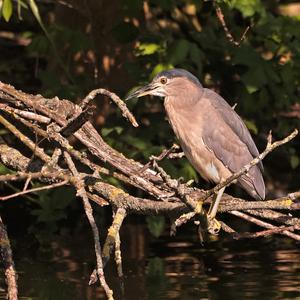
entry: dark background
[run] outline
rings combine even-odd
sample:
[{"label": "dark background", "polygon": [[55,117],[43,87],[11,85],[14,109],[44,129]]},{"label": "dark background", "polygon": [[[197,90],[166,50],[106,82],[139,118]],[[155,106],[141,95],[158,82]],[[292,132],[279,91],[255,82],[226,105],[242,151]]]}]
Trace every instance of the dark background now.
[{"label": "dark background", "polygon": [[[264,149],[268,132],[272,130],[274,139],[279,139],[300,126],[299,88],[300,74],[300,1],[274,1],[244,0],[204,1],[154,0],[150,1],[128,0],[116,0],[106,1],[92,0],[40,1],[24,2],[25,6],[18,1],[6,0],[2,2],[0,25],[0,80],[24,91],[49,97],[56,96],[78,102],[92,89],[100,87],[106,88],[123,97],[133,88],[148,81],[161,70],[176,67],[185,68],[197,76],[204,86],[219,92],[232,105],[237,104],[236,111],[243,118],[260,150]],[[1,214],[15,243],[14,247],[15,255],[20,258],[39,251],[53,254],[53,241],[64,236],[81,236],[83,231],[89,230],[79,201],[75,201],[74,190],[66,188],[53,191],[47,191],[12,200],[1,205]],[[141,124],[139,128],[131,128],[114,105],[100,95],[95,101],[97,108],[93,122],[108,143],[127,156],[146,163],[150,155],[158,155],[162,149],[172,146],[175,137],[166,120],[161,99],[149,98],[138,101],[133,100],[127,104]],[[267,198],[277,197],[299,189],[300,169],[300,142],[298,136],[294,141],[276,150],[264,161]],[[142,230],[133,234],[144,238],[145,234],[155,241],[155,236],[168,234],[168,223],[162,218],[129,217],[127,226],[142,226]],[[171,161],[167,160],[161,163],[173,177],[197,180],[197,184],[205,188],[209,187],[197,174],[185,159]],[[220,5],[227,25],[235,40],[239,41],[246,28],[251,27],[239,47],[229,40],[216,14],[214,3]],[[110,210],[96,208],[96,214],[99,224],[106,226],[110,223]],[[22,188],[22,184],[10,185],[1,183],[1,193],[6,194]],[[245,196],[238,188],[231,188],[230,193]],[[148,249],[142,242],[143,256],[147,256]],[[7,138],[7,132],[2,128],[0,133],[3,138]],[[121,184],[112,178],[107,178],[111,183]],[[0,165],[1,172],[6,173],[6,169]],[[143,228],[143,224],[147,224],[148,229]],[[125,242],[124,247],[131,247]]]}]

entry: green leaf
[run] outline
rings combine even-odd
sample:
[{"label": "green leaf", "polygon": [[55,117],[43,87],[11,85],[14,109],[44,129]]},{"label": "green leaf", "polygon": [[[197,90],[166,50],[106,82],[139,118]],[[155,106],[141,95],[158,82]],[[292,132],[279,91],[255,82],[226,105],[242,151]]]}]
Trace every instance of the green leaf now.
[{"label": "green leaf", "polygon": [[147,219],[147,225],[150,232],[153,236],[157,238],[158,237],[163,233],[165,226],[165,218],[162,216],[148,216]]},{"label": "green leaf", "polygon": [[248,129],[256,135],[257,135],[258,131],[258,130],[254,122],[247,120],[244,119],[244,122]]},{"label": "green leaf", "polygon": [[280,83],[281,81],[280,77],[279,76],[272,65],[270,63],[266,62],[265,62],[263,66],[264,66],[264,70],[266,74],[271,82]]},{"label": "green leaf", "polygon": [[174,66],[171,64],[167,64],[159,63],[161,64],[157,64],[153,69],[150,76],[152,78],[160,72],[164,70],[172,69]]},{"label": "green leaf", "polygon": [[232,1],[228,1],[230,6],[240,11],[244,17],[250,17],[254,15],[256,13],[264,14],[265,12],[265,10],[260,0],[230,0]]},{"label": "green leaf", "polygon": [[13,9],[12,0],[5,0],[3,1],[2,10],[2,14],[6,22],[8,22],[10,19],[12,15]]},{"label": "green leaf", "polygon": [[101,131],[102,136],[105,137],[109,135],[110,133],[115,132],[119,135],[123,132],[123,128],[119,126],[114,126],[116,127],[108,128],[102,128]]},{"label": "green leaf", "polygon": [[260,56],[255,50],[255,49],[249,46],[247,46],[241,45],[243,46],[233,49],[234,53],[233,57],[233,61],[235,64],[249,66],[249,67],[253,67],[254,65],[258,65],[262,63],[262,60]]},{"label": "green leaf", "polygon": [[126,138],[126,142],[130,145],[131,145],[137,149],[141,151],[145,151],[145,149],[149,148],[149,143],[141,138],[136,137],[132,136],[127,136]]},{"label": "green leaf", "polygon": [[162,48],[159,44],[151,43],[143,43],[138,46],[138,55],[142,55],[143,56],[147,55],[151,55],[155,53],[159,52],[163,49]]},{"label": "green leaf", "polygon": [[176,65],[182,63],[186,58],[188,54],[189,50],[190,43],[186,40],[185,39],[181,39],[177,41],[176,41],[175,45],[172,48],[170,62],[171,64]]},{"label": "green leaf", "polygon": [[189,162],[188,162],[184,163],[181,173],[182,175],[185,179],[185,180],[189,180],[193,179],[196,183],[198,180],[198,178],[196,170],[195,170]]},{"label": "green leaf", "polygon": [[11,173],[11,171],[7,168],[6,167],[6,166],[1,163],[0,164],[0,174],[4,174],[3,175]]},{"label": "green leaf", "polygon": [[255,92],[265,85],[267,82],[267,78],[263,68],[261,67],[256,67],[258,68],[253,68],[249,69],[246,73],[241,76],[241,78],[246,87],[247,91],[251,94]]},{"label": "green leaf", "polygon": [[165,277],[164,262],[160,257],[156,257],[149,259],[149,262],[147,266],[147,276],[152,277],[156,279],[160,279],[160,280]]},{"label": "green leaf", "polygon": [[28,0],[29,5],[32,12],[34,16],[38,22],[41,28],[42,28],[46,35],[48,35],[48,33],[45,27],[41,18],[39,10],[34,0]]},{"label": "green leaf", "polygon": [[292,168],[295,169],[299,166],[300,162],[300,158],[296,155],[292,155],[290,159],[290,163]]},{"label": "green leaf", "polygon": [[198,72],[200,74],[202,74],[203,64],[203,60],[204,62],[205,56],[203,52],[202,52],[197,44],[193,43],[191,43],[189,49],[189,55],[192,62],[197,66]]}]

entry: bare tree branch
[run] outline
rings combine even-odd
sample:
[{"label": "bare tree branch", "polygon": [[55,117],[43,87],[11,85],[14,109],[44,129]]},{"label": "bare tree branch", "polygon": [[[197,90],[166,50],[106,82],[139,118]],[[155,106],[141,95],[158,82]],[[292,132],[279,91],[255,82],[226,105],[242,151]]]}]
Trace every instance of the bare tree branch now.
[{"label": "bare tree branch", "polygon": [[10,243],[5,226],[2,221],[2,219],[0,216],[0,241],[1,255],[5,271],[6,282],[8,287],[7,299],[12,300],[17,300],[18,298],[17,277],[17,275],[15,269],[14,262],[12,256],[12,252]]},{"label": "bare tree branch", "polygon": [[[171,230],[174,234],[176,228],[194,217],[199,219],[199,212],[206,213],[200,208],[209,204],[214,194],[221,188],[229,185],[261,160],[274,149],[286,143],[296,136],[297,130],[281,141],[272,143],[270,138],[264,152],[227,180],[209,191],[205,191],[191,186],[191,182],[184,183],[179,179],[174,179],[162,168],[157,164],[159,160],[171,157],[173,149],[165,150],[157,157],[152,157],[146,165],[128,158],[107,144],[88,120],[89,113],[85,110],[92,99],[99,93],[107,95],[115,101],[125,117],[135,125],[135,120],[121,99],[107,90],[99,89],[91,92],[82,102],[80,107],[67,100],[61,100],[56,97],[52,99],[46,99],[39,95],[30,95],[16,90],[11,86],[0,82],[0,121],[16,139],[25,145],[26,149],[19,150],[14,144],[0,144],[0,161],[7,167],[17,172],[0,175],[0,182],[25,180],[24,190],[11,195],[2,196],[0,200],[26,195],[31,192],[69,184],[73,185],[83,202],[85,211],[93,233],[97,265],[96,271],[91,275],[90,283],[99,279],[109,299],[113,299],[112,292],[105,281],[102,256],[106,264],[114,248],[115,259],[119,276],[122,277],[122,261],[120,245],[120,229],[126,214],[157,215],[166,215],[173,223]],[[287,214],[300,209],[300,204],[293,200],[300,198],[300,192],[296,191],[282,198],[265,201],[247,201],[224,194],[219,207],[219,213],[228,213],[248,222],[254,223],[268,230],[251,233],[238,233],[226,223],[220,222],[224,231],[238,238],[252,238],[274,234],[284,235],[299,241],[300,218]],[[99,231],[94,219],[90,199],[99,206],[110,205],[115,213],[112,225],[109,228],[102,254],[99,239]],[[121,181],[125,185],[132,186],[144,192],[144,198],[133,196],[124,190],[105,181],[100,175],[111,176]],[[43,183],[42,187],[28,189],[29,183],[37,180]],[[77,141],[74,147],[66,137],[70,135]],[[36,136],[42,139],[43,143],[36,144]],[[29,152],[39,159],[27,158]],[[87,154],[81,151],[83,145],[87,150]],[[63,152],[66,164],[60,159]],[[87,173],[81,172],[83,165]],[[195,223],[199,222],[196,218]]]},{"label": "bare tree branch", "polygon": [[221,8],[220,7],[216,2],[217,1],[213,0],[213,2],[215,9],[217,17],[219,20],[222,26],[225,33],[227,39],[233,44],[238,47],[238,46],[242,45],[241,44],[244,40],[250,28],[250,26],[247,26],[239,40],[240,41],[236,41],[232,35],[226,24],[224,15]]},{"label": "bare tree branch", "polygon": [[71,156],[66,152],[64,152],[65,159],[71,171],[77,180],[73,181],[77,191],[77,196],[81,197],[83,201],[84,207],[85,212],[93,232],[94,242],[97,264],[97,274],[99,278],[101,284],[104,289],[109,300],[113,300],[113,292],[109,287],[104,276],[103,265],[101,254],[101,249],[99,237],[99,232],[95,221],[93,215],[93,211],[92,207],[89,202],[85,188],[85,185],[72,160]]},{"label": "bare tree branch", "polygon": [[124,102],[114,93],[102,88],[91,91],[85,98],[84,98],[80,104],[80,106],[82,109],[86,108],[89,103],[99,94],[105,95],[107,96],[116,103],[116,104],[120,109],[124,117],[128,119],[134,127],[138,127],[139,126],[135,118],[132,114],[128,109]]}]

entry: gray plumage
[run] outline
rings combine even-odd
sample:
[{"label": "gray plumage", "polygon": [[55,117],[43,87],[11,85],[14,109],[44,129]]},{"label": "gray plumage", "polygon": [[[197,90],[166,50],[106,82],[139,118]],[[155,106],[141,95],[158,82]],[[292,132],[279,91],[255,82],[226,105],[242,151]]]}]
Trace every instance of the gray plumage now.
[{"label": "gray plumage", "polygon": [[[255,157],[259,154],[255,144],[247,128],[242,120],[238,115],[222,97],[213,91],[202,87],[198,79],[186,70],[177,69],[160,72],[151,83],[131,94],[128,98],[137,97],[149,94],[164,97],[164,105],[171,125],[174,131],[177,136],[185,154],[191,163],[204,179],[217,183],[226,180],[229,176],[238,171]],[[251,168],[248,174],[242,176],[237,180],[238,184],[248,192],[253,197],[257,199],[265,199],[265,187],[262,175],[263,167],[261,163]]]}]

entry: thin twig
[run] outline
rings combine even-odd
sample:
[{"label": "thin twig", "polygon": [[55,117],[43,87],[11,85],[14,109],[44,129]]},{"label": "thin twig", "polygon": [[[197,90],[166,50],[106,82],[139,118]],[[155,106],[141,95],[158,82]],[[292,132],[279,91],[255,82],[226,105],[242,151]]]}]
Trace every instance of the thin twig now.
[{"label": "thin twig", "polygon": [[[271,224],[248,215],[244,213],[237,211],[231,211],[230,214],[231,214],[255,224],[261,227],[267,228],[270,229],[275,229],[280,228]],[[278,234],[285,235],[295,240],[300,241],[300,235],[298,235],[287,230],[283,230],[285,231],[279,231]],[[294,229],[294,226],[293,227]]]},{"label": "thin twig", "polygon": [[253,233],[248,232],[240,233],[235,233],[233,237],[236,239],[253,238],[263,237],[271,235],[280,233],[284,231],[293,231],[295,228],[295,226],[280,226],[282,227],[277,227],[273,229],[269,229]]},{"label": "thin twig", "polygon": [[114,93],[102,88],[100,88],[92,91],[84,98],[80,104],[81,109],[85,109],[90,102],[99,94],[105,95],[115,102],[118,107],[119,107],[121,111],[123,116],[129,120],[134,127],[138,127],[139,126],[135,118],[132,114],[128,109],[125,103]]},{"label": "thin twig", "polygon": [[73,175],[78,180],[74,181],[77,192],[77,196],[82,197],[85,212],[93,232],[94,244],[95,251],[97,264],[97,273],[100,282],[105,291],[106,294],[109,300],[113,300],[113,291],[109,287],[106,281],[103,269],[103,264],[101,254],[101,247],[99,237],[99,231],[93,216],[93,211],[92,207],[90,203],[86,192],[84,183],[74,164],[70,155],[66,152],[64,152],[64,156],[69,168]]},{"label": "thin twig", "polygon": [[253,159],[250,163],[246,165],[223,182],[220,183],[213,188],[206,192],[206,196],[201,200],[203,201],[209,198],[209,197],[217,192],[224,187],[228,187],[230,185],[237,179],[242,175],[246,173],[250,170],[250,168],[254,166],[264,159],[264,157],[278,147],[290,141],[296,137],[298,133],[298,131],[296,128],[293,132],[283,139],[272,143],[269,140],[266,148],[260,155]]},{"label": "thin twig", "polygon": [[236,233],[236,231],[228,225],[222,221],[220,221],[222,229],[226,232],[232,234]]},{"label": "thin twig", "polygon": [[7,120],[4,117],[0,115],[0,123],[6,127],[9,130],[22,142],[38,157],[43,160],[43,161],[48,162],[50,161],[50,157],[47,155],[45,153],[42,148],[39,147],[26,136],[22,133],[13,125]]},{"label": "thin twig", "polygon": [[37,123],[49,124],[51,120],[50,118],[37,114],[29,111],[25,111],[20,109],[10,107],[6,104],[0,104],[0,109],[11,114],[16,114],[24,118],[34,121],[39,122]]},{"label": "thin twig", "polygon": [[40,172],[33,172],[35,173],[27,172],[29,173],[23,172],[18,172],[15,174],[0,175],[0,182],[7,181],[18,181],[23,180],[28,178],[35,179],[46,178],[50,178],[54,179],[59,177],[60,178],[65,174],[61,173],[63,172],[55,171],[50,172],[44,171]]},{"label": "thin twig", "polygon": [[26,191],[28,187],[29,183],[30,183],[32,178],[30,176],[26,179],[23,189],[23,191]]},{"label": "thin twig", "polygon": [[117,272],[120,283],[120,286],[122,299],[125,299],[125,292],[124,277],[122,265],[122,259],[121,244],[120,233],[118,232],[116,236],[115,245],[115,260],[117,268]]},{"label": "thin twig", "polygon": [[18,298],[17,276],[15,269],[10,242],[7,233],[5,226],[2,221],[2,219],[0,216],[0,241],[1,255],[4,266],[5,272],[6,282],[8,287],[7,298],[9,300],[17,300]]},{"label": "thin twig", "polygon": [[102,174],[112,176],[124,182],[139,188],[140,187],[136,183],[126,176],[125,175],[115,171],[111,171],[108,169],[103,167],[96,164],[90,159],[88,159],[86,154],[77,150],[72,147],[67,139],[61,135],[60,130],[60,126],[56,125],[47,128],[47,134],[49,138],[58,143],[70,154],[77,160],[81,162],[83,164],[87,166],[93,171]]},{"label": "thin twig", "polygon": [[239,41],[236,41],[233,37],[231,33],[226,24],[225,20],[224,15],[220,7],[216,3],[216,1],[213,1],[217,17],[219,20],[222,26],[225,33],[227,39],[236,46],[240,46],[244,39],[245,39],[246,35],[250,28],[250,26],[247,26],[242,35]]},{"label": "thin twig", "polygon": [[0,201],[4,201],[20,196],[30,193],[36,192],[38,191],[47,190],[55,188],[66,185],[69,181],[70,180],[64,180],[64,181],[57,183],[56,183],[49,185],[36,188],[34,188],[26,190],[21,191],[7,196],[4,196],[0,197]]},{"label": "thin twig", "polygon": [[165,157],[169,157],[170,155],[174,150],[179,148],[179,146],[175,144],[173,144],[169,149],[165,149],[157,156],[152,155],[149,160],[149,162],[142,167],[138,172],[140,174],[144,173],[152,164],[153,166],[153,162],[156,161],[156,162],[159,161],[163,160]]},{"label": "thin twig", "polygon": [[[275,221],[277,223],[286,225],[291,226],[296,226],[300,227],[300,219],[292,216],[290,214],[286,214],[282,212],[275,211],[270,209],[258,209],[252,210],[254,209],[250,210],[246,210],[246,213],[248,213],[251,215],[269,220]],[[298,210],[300,207],[300,203],[296,203]],[[294,208],[294,204],[293,203],[292,208]]]},{"label": "thin twig", "polygon": [[156,161],[154,161],[153,164],[154,168],[157,169],[160,174],[169,187],[175,190],[176,192],[180,197],[181,201],[185,204],[190,208],[195,209],[197,209],[197,204],[190,198],[189,193],[192,189],[191,188],[190,190],[186,184],[181,184],[178,180],[172,179],[170,175],[168,175],[164,169],[158,165]]}]

